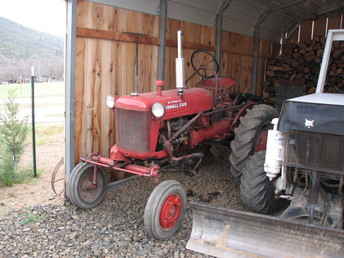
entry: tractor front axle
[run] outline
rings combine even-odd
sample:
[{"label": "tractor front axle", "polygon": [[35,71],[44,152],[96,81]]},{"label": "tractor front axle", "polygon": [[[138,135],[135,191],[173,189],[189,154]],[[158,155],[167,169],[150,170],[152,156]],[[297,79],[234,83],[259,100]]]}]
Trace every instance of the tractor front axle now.
[{"label": "tractor front axle", "polygon": [[159,174],[160,166],[156,165],[156,164],[148,167],[140,165],[134,164],[125,164],[117,162],[108,158],[106,158],[96,154],[92,154],[89,158],[80,158],[83,162],[91,164],[98,166],[112,169],[115,171],[125,172],[128,173],[143,176],[158,176]]}]

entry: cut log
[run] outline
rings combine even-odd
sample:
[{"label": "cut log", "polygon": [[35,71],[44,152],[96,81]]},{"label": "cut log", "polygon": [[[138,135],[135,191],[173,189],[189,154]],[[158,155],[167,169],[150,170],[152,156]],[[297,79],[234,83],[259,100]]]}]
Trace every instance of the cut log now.
[{"label": "cut log", "polygon": [[[266,79],[264,96],[274,97],[276,93],[275,89],[274,89],[276,81],[303,81],[304,93],[314,92],[317,82],[324,49],[324,45],[325,41],[320,37],[315,37],[313,41],[301,44],[289,43],[283,45],[283,51],[282,55],[268,60],[268,64],[266,70]],[[335,42],[331,55],[325,88],[325,92],[335,92],[344,93],[344,88],[343,80],[344,74],[344,42]]]}]

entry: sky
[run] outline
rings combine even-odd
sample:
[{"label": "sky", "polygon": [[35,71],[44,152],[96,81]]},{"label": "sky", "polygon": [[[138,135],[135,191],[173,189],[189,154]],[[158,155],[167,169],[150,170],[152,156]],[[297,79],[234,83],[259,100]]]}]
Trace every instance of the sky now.
[{"label": "sky", "polygon": [[3,17],[35,30],[49,33],[54,35],[63,37],[65,33],[65,0],[1,0],[0,7],[0,17]]}]

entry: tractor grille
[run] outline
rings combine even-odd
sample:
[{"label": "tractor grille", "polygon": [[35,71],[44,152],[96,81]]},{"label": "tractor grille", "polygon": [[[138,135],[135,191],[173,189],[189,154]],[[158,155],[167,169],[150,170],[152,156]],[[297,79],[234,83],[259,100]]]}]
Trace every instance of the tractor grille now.
[{"label": "tractor grille", "polygon": [[116,109],[116,141],[119,147],[129,151],[142,152],[149,152],[149,134],[150,130],[149,126],[150,116],[149,112],[143,112],[128,110],[120,109]]},{"label": "tractor grille", "polygon": [[320,171],[344,175],[344,160],[343,156],[344,150],[344,136],[325,134],[294,131],[289,134],[287,154],[287,163],[289,166],[298,167]]}]

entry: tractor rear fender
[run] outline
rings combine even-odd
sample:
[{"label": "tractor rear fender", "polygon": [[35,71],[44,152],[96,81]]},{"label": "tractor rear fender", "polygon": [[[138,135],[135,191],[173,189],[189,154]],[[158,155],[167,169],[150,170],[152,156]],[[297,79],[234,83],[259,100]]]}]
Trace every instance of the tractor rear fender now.
[{"label": "tractor rear fender", "polygon": [[248,101],[247,104],[244,105],[239,111],[236,115],[233,120],[232,127],[235,127],[239,121],[242,115],[243,116],[245,114],[247,109],[251,108],[253,105],[257,104],[256,102]]}]

